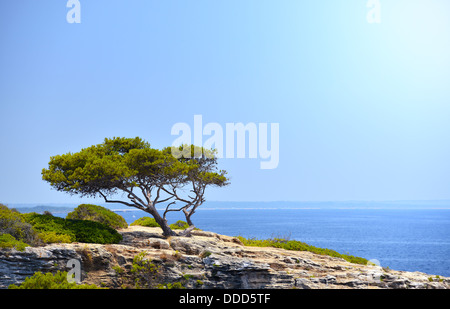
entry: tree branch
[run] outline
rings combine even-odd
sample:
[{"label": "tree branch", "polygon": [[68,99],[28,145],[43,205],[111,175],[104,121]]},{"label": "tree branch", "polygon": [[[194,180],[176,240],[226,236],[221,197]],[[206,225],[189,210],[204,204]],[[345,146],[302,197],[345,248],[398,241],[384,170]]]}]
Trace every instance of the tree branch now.
[{"label": "tree branch", "polygon": [[[132,188],[131,190],[129,190],[126,188],[119,188],[122,190],[128,193],[128,198],[130,198],[136,205],[140,205],[135,201],[139,201],[141,204],[140,206],[144,208],[147,204],[142,201],[136,194],[132,192]],[[133,198],[129,197],[132,196]]]},{"label": "tree branch", "polygon": [[192,231],[193,229],[194,231],[195,227],[196,226],[192,225],[190,226],[186,229],[178,234],[180,235],[178,236],[188,236]]},{"label": "tree branch", "polygon": [[133,204],[118,200],[108,200],[108,198],[100,191],[98,192],[101,194],[104,199],[106,203],[120,203],[130,207],[134,207],[142,210],[146,210],[140,205],[135,203],[136,204]]},{"label": "tree branch", "polygon": [[163,187],[160,188],[168,194],[171,195],[180,201],[187,203],[192,203],[178,196],[177,192],[176,194],[176,190],[177,189],[173,188],[173,192],[169,192],[168,190]]},{"label": "tree branch", "polygon": [[178,211],[184,210],[184,209],[189,207],[191,205],[186,205],[178,209],[169,209],[169,208],[171,205],[176,203],[174,200],[173,202],[169,203],[163,215],[164,220],[166,218],[166,214],[169,212]]}]

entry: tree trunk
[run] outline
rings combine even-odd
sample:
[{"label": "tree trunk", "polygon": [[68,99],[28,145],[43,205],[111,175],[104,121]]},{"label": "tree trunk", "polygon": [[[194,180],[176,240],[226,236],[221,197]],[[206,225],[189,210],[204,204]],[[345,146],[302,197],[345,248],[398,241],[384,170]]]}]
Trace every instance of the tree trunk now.
[{"label": "tree trunk", "polygon": [[192,225],[190,226],[179,234],[179,236],[190,236],[190,233],[196,228],[194,227],[196,226]]},{"label": "tree trunk", "polygon": [[188,211],[184,209],[183,210],[183,211],[185,215],[186,221],[189,226],[194,226],[193,222],[191,221],[191,217],[194,212],[193,210],[189,211]]},{"label": "tree trunk", "polygon": [[169,226],[166,219],[162,218],[159,214],[156,209],[152,209],[148,211],[154,218],[156,222],[160,225],[163,231],[163,236],[168,237],[177,235]]}]

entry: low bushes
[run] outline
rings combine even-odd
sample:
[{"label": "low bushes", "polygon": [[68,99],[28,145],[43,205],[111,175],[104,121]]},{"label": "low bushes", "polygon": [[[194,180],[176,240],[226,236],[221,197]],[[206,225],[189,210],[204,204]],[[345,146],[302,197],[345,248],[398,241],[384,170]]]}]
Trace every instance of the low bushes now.
[{"label": "low bushes", "polygon": [[59,242],[76,242],[91,243],[106,244],[117,243],[122,240],[122,236],[114,229],[98,222],[83,220],[77,220],[67,219],[46,215],[42,215],[34,213],[23,214],[23,216],[27,222],[31,224],[36,231],[41,233],[50,239],[55,239]]},{"label": "low bushes", "polygon": [[52,243],[69,243],[73,242],[74,237],[71,236],[73,235],[63,234],[58,234],[57,232],[53,231],[46,231],[38,234],[42,241],[47,244]]},{"label": "low bushes", "polygon": [[188,228],[189,226],[186,221],[179,220],[174,223],[170,225],[169,225],[172,230],[183,230]]},{"label": "low bushes", "polygon": [[[141,217],[129,225],[133,226],[136,225],[148,227],[160,227],[160,225],[156,222],[154,218],[148,217]],[[169,225],[169,227],[173,230],[184,230],[188,228],[189,226],[186,221],[179,220],[174,223]]]},{"label": "low bushes", "polygon": [[23,283],[18,286],[13,284],[8,287],[10,289],[101,289],[94,285],[78,284],[74,283],[69,283],[67,279],[67,272],[62,272],[58,271],[57,274],[36,272],[32,277],[27,277]]},{"label": "low bushes", "polygon": [[8,234],[0,234],[0,248],[13,248],[19,251],[22,251],[26,248],[25,247],[29,246],[29,245],[19,240],[16,240],[12,235]]},{"label": "low bushes", "polygon": [[[42,215],[35,213],[30,213],[22,214],[4,205],[0,204],[0,248],[14,248],[18,250],[22,250],[27,246],[37,246],[46,243],[64,243],[77,242],[107,244],[117,243],[122,240],[122,236],[114,228],[95,221],[68,219],[53,216],[49,213]],[[110,218],[110,225],[122,224],[120,219],[106,213],[105,218]],[[100,211],[100,215],[108,212]],[[119,216],[123,221],[123,218]]]},{"label": "low bushes", "polygon": [[[26,222],[22,215],[18,212],[14,210],[9,208],[2,204],[0,204],[0,234],[5,235],[11,235],[15,241],[23,242],[23,243],[31,245],[36,245],[40,243],[40,239],[36,232],[30,224]],[[3,246],[10,242],[11,238],[6,237],[2,240]]]},{"label": "low bushes", "polygon": [[160,227],[160,225],[156,222],[154,218],[148,217],[141,217],[129,225],[134,226],[138,225],[136,226],[154,227]]},{"label": "low bushes", "polygon": [[100,206],[88,204],[80,204],[75,210],[71,212],[67,215],[66,219],[87,220],[101,223],[115,229],[123,228],[127,228],[128,225],[123,217],[106,208]]}]

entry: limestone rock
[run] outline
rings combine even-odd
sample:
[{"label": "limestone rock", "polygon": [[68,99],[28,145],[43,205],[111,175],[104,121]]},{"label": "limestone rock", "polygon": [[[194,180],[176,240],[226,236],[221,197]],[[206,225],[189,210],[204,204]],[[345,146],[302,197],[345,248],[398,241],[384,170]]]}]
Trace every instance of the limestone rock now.
[{"label": "limestone rock", "polygon": [[101,285],[111,288],[120,288],[122,283],[115,269],[120,266],[126,273],[131,270],[134,257],[141,252],[158,267],[159,282],[170,283],[181,282],[185,287],[195,289],[221,288],[246,289],[289,289],[293,288],[304,289],[375,289],[379,288],[394,289],[450,289],[450,278],[442,277],[416,272],[407,272],[384,269],[376,266],[352,264],[342,259],[319,255],[309,252],[291,251],[275,248],[246,247],[236,238],[203,231],[193,231],[191,237],[171,237],[167,239],[163,237],[160,229],[136,226],[132,226],[119,231],[123,237],[121,244],[107,245],[74,243],[70,244],[54,244],[36,248],[28,247],[22,252],[11,249],[0,249],[0,288],[6,288],[11,284],[18,284],[38,271],[45,272],[68,271],[67,262],[71,259],[80,260],[82,283]]}]

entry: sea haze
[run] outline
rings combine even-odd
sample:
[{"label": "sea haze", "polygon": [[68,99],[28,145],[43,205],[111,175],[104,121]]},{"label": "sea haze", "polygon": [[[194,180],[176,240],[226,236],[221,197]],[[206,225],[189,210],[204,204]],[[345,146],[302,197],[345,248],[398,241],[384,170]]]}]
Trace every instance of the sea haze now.
[{"label": "sea haze", "polygon": [[[192,218],[198,228],[232,236],[263,239],[273,237],[281,237],[302,241],[314,246],[332,249],[339,252],[379,260],[382,266],[397,270],[418,271],[434,275],[450,276],[450,263],[448,259],[450,255],[450,209],[448,201],[435,201],[431,202],[417,201],[411,202],[398,202],[272,202],[261,203],[251,202],[208,202],[200,208]],[[110,207],[125,218],[128,223],[148,214],[142,211],[120,206]],[[184,219],[181,213],[171,213],[168,217],[169,223]],[[54,215],[64,217],[68,212],[58,212]]]}]

